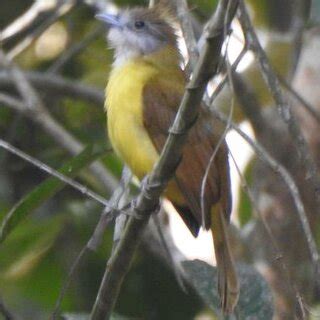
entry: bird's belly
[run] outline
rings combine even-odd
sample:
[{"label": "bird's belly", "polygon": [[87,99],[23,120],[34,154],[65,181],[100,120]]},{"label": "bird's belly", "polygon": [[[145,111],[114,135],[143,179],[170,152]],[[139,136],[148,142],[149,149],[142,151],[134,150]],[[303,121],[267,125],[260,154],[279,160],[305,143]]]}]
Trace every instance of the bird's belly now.
[{"label": "bird's belly", "polygon": [[[159,155],[152,142],[147,132],[139,120],[135,118],[135,116],[127,113],[121,116],[117,114],[115,116],[112,112],[108,112],[108,127],[109,137],[114,149],[120,158],[126,163],[133,173],[141,181],[146,174],[150,173],[159,157]],[[171,179],[165,191],[165,195],[171,200],[178,204],[183,205],[185,201],[175,181]]]},{"label": "bird's belly", "polygon": [[141,180],[145,175],[151,171],[159,156],[148,134],[142,124],[142,123],[137,115],[126,112],[118,112],[114,115],[112,111],[108,113],[108,130],[111,143],[116,152],[129,167],[134,174]]}]

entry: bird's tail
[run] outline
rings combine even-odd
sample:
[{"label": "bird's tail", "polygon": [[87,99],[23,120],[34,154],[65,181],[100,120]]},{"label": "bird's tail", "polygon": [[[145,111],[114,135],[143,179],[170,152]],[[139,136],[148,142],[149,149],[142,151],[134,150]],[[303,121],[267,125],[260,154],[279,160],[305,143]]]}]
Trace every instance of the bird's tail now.
[{"label": "bird's tail", "polygon": [[212,209],[211,217],[212,221],[211,228],[213,236],[215,253],[218,271],[218,290],[220,295],[221,303],[221,307],[224,314],[228,314],[232,313],[238,301],[239,295],[239,285],[234,263],[230,250],[229,241],[227,233],[227,227],[225,219],[224,214],[220,208],[220,210],[216,210],[219,205],[217,207]]}]

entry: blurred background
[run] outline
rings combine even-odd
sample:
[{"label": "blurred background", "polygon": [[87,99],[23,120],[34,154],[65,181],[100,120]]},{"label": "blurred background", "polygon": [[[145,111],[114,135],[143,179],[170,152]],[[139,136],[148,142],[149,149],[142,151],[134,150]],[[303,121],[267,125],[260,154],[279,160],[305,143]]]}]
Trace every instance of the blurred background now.
[{"label": "blurred background", "polygon": [[[106,135],[105,114],[103,108],[104,90],[112,62],[112,51],[107,46],[104,27],[93,17],[98,10],[115,11],[126,6],[147,5],[146,1],[130,0],[107,1],[103,0],[70,1],[48,0],[2,0],[0,12],[0,48],[6,55],[0,54],[0,137],[29,155],[75,179],[107,200],[118,184],[123,165],[112,151]],[[68,186],[59,184],[38,168],[0,147],[0,220],[2,224],[0,236],[0,299],[17,319],[46,319],[52,311],[62,286],[75,259],[92,234],[103,209],[102,203]],[[288,188],[279,175],[262,163],[244,140],[231,130],[227,138],[231,152],[253,196],[252,200],[241,186],[239,175],[231,157],[234,205],[233,212],[233,245],[237,261],[251,267],[263,277],[268,297],[263,301],[272,311],[263,317],[243,317],[247,319],[294,319],[302,308],[306,313],[306,319],[320,319],[320,289],[316,283],[304,233]],[[312,156],[319,167],[320,161],[320,90],[320,58],[320,1],[294,0],[273,1],[262,0],[258,1],[248,0],[247,5],[260,40],[276,72],[282,80],[283,89],[306,139]],[[275,105],[252,53],[247,52],[234,73],[234,95],[230,85],[225,85],[214,101],[215,107],[228,114],[230,105],[234,105],[233,121],[267,150],[292,175],[301,195],[318,247],[320,242],[320,219],[318,203],[310,182],[310,176],[295,148],[296,142],[291,136],[276,111]],[[192,283],[183,290],[158,241],[153,242],[155,228],[150,227],[125,280],[115,311],[119,319],[216,319],[214,311]],[[113,244],[113,224],[104,233],[102,244],[79,264],[61,306],[62,312],[75,314],[90,313]],[[174,257],[179,260],[198,259],[214,264],[212,240],[204,231],[194,240],[171,207],[166,203],[167,212],[159,215],[165,236],[173,247]],[[217,1],[208,0],[188,1],[196,37],[200,36],[203,26],[215,8]],[[239,23],[235,21],[228,49],[229,60],[233,63],[244,47],[244,37]],[[35,96],[22,94],[23,90],[16,85],[19,81],[30,85]],[[212,83],[209,92],[225,77],[223,73]],[[188,60],[183,38],[180,49]],[[131,194],[135,194],[138,188],[131,186]]]}]

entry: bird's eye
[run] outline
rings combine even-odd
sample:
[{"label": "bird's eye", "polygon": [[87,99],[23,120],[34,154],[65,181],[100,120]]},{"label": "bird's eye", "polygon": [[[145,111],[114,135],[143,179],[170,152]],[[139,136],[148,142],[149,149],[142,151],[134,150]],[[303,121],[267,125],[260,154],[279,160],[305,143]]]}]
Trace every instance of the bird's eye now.
[{"label": "bird's eye", "polygon": [[136,29],[140,29],[144,28],[145,24],[144,21],[135,21],[134,26]]}]

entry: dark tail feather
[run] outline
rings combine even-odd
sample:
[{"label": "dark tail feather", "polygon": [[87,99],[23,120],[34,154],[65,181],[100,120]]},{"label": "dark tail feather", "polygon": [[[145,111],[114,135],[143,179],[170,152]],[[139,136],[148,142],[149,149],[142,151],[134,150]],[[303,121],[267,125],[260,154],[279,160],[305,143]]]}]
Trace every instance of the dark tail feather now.
[{"label": "dark tail feather", "polygon": [[239,286],[236,272],[232,256],[230,250],[228,239],[226,221],[223,212],[220,210],[218,211],[213,208],[211,214],[212,224],[211,228],[213,236],[215,253],[217,263],[218,273],[218,290],[220,295],[221,303],[221,307],[224,314],[228,314],[232,313],[238,301],[239,295]]},{"label": "dark tail feather", "polygon": [[176,204],[173,201],[172,204],[183,220],[184,222],[187,226],[194,237],[197,237],[199,232],[200,226],[199,224],[194,217],[191,211],[187,206],[183,206]]}]

